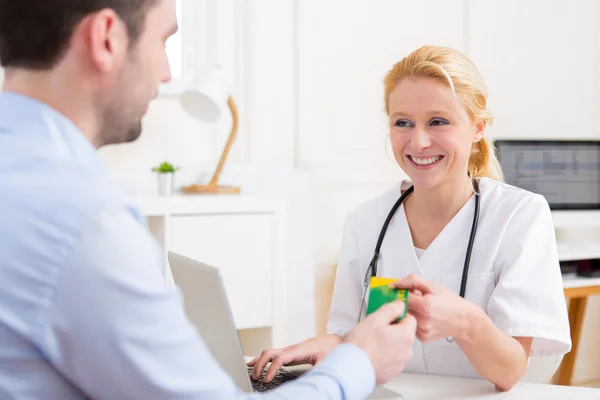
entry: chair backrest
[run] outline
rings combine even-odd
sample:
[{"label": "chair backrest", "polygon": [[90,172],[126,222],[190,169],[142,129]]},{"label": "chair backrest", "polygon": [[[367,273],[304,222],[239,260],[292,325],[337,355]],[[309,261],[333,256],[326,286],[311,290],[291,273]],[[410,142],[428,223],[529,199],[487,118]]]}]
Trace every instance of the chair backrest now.
[{"label": "chair backrest", "polygon": [[335,264],[326,268],[319,273],[317,277],[316,294],[316,325],[317,335],[327,334],[326,329],[333,292],[337,267]]},{"label": "chair backrest", "polygon": [[560,355],[558,356],[545,357],[537,358],[539,357],[530,358],[528,368],[521,381],[533,383],[550,383],[552,378],[558,369],[564,356]]}]

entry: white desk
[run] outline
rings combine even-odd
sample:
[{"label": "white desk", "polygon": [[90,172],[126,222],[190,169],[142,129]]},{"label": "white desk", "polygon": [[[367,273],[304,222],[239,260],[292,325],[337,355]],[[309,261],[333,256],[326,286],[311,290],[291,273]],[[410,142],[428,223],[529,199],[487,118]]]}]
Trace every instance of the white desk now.
[{"label": "white desk", "polygon": [[600,277],[589,278],[585,277],[580,277],[574,274],[563,274],[563,289],[572,289],[588,287],[600,286]]},{"label": "white desk", "polygon": [[478,379],[473,379],[404,373],[390,382],[385,386],[403,395],[404,400],[438,400],[461,399],[525,400],[530,399],[535,400],[539,399],[548,400],[560,399],[571,400],[600,400],[600,389],[527,383],[520,383],[508,392],[498,392],[489,381]]},{"label": "white desk", "polygon": [[600,226],[600,210],[553,210],[552,213],[553,222],[556,229],[566,229],[597,228]]}]

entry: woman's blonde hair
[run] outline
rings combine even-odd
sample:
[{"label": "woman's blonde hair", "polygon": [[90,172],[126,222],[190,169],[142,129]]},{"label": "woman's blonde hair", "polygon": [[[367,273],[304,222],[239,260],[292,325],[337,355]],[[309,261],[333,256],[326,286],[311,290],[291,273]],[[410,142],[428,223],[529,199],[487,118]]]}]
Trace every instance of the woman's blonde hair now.
[{"label": "woman's blonde hair", "polygon": [[[393,66],[384,79],[385,99],[385,111],[389,116],[389,95],[402,79],[423,77],[432,78],[449,85],[457,99],[460,99],[472,121],[476,123],[483,121],[488,125],[492,123],[493,118],[486,106],[487,90],[484,82],[479,72],[473,63],[462,53],[451,48],[434,46],[425,46],[416,50]],[[468,167],[468,174],[472,177],[487,177],[499,181],[503,181],[503,176],[499,162],[492,147],[483,136],[480,141],[472,144]]]}]

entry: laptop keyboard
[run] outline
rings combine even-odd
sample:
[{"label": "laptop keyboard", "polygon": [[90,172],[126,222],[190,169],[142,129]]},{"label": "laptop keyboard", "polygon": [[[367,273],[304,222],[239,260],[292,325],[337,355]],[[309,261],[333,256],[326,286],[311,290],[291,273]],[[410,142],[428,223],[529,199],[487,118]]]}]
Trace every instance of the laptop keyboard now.
[{"label": "laptop keyboard", "polygon": [[[251,379],[251,383],[254,391],[257,392],[263,392],[271,390],[284,383],[296,379],[299,375],[283,369],[279,370],[271,382],[267,383],[262,382],[262,378],[263,378],[266,372],[267,368],[265,368],[262,373],[262,377],[255,381]],[[252,368],[248,366],[248,371],[249,375],[252,371]]]}]

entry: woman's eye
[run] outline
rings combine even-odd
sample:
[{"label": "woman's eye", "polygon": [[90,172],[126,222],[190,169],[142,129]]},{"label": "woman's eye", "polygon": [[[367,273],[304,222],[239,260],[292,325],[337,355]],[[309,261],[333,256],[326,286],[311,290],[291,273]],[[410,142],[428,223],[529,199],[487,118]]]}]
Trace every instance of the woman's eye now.
[{"label": "woman's eye", "polygon": [[394,125],[397,127],[411,127],[412,125],[409,121],[401,119],[399,120],[397,120]]},{"label": "woman's eye", "polygon": [[436,118],[431,121],[431,125],[434,126],[447,125],[450,123],[446,120],[441,118]]}]

